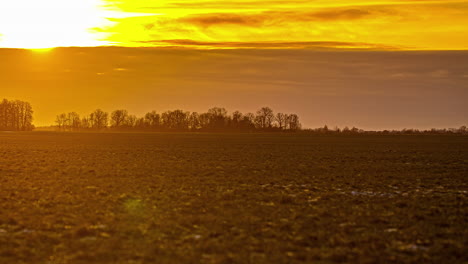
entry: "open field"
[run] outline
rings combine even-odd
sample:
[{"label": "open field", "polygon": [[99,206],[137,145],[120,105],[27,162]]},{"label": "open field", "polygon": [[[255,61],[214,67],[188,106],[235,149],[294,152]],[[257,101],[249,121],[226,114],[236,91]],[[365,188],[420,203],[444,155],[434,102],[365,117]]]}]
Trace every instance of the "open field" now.
[{"label": "open field", "polygon": [[0,133],[0,263],[298,263],[302,262],[327,263],[333,262],[464,263],[468,262],[468,136],[388,136],[350,135],[328,136],[285,134],[113,134],[36,132],[32,133]]}]

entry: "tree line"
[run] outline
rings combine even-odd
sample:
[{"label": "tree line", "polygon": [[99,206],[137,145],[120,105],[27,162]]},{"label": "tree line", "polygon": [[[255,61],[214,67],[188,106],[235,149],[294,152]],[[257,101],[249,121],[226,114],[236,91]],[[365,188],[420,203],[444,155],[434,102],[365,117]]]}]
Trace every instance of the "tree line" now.
[{"label": "tree line", "polygon": [[30,131],[34,129],[34,127],[32,123],[33,119],[33,111],[32,107],[30,103],[18,100],[11,100],[3,99],[0,103],[0,131]]},{"label": "tree line", "polygon": [[458,128],[446,128],[438,129],[436,128],[420,130],[420,129],[411,129],[406,128],[399,130],[383,130],[375,131],[365,130],[354,127],[350,128],[348,127],[340,128],[336,127],[331,129],[326,125],[323,127],[311,129],[306,129],[302,130],[303,133],[320,134],[371,134],[394,135],[409,135],[413,134],[418,135],[430,135],[445,134],[443,135],[449,134],[468,135],[468,130],[467,126],[462,126]]},{"label": "tree line", "polygon": [[81,117],[77,112],[64,113],[57,116],[56,123],[58,129],[66,131],[97,130],[124,130],[157,131],[262,131],[297,131],[301,129],[301,125],[298,114],[275,113],[270,107],[262,107],[255,113],[248,113],[244,114],[238,111],[229,114],[225,108],[219,107],[214,107],[203,113],[192,112],[180,110],[168,111],[161,113],[155,111],[149,112],[141,117],[129,114],[127,110],[116,110],[110,113],[98,109],[86,116]]},{"label": "tree line", "polygon": [[[351,128],[346,127],[341,129],[337,127],[331,129],[327,126],[313,129],[303,129],[297,114],[274,113],[270,107],[262,107],[255,113],[248,113],[244,114],[238,111],[229,114],[225,108],[214,107],[203,113],[191,112],[180,110],[176,110],[159,113],[155,111],[149,112],[141,117],[129,114],[127,110],[116,110],[110,113],[98,109],[86,116],[81,117],[77,112],[64,113],[57,116],[56,121],[56,126],[59,130],[68,131],[99,130],[130,130],[153,131],[227,131],[240,132],[245,131],[249,132],[260,131],[300,131],[304,133],[325,134],[468,134],[468,129],[465,125],[457,128],[421,130],[415,129],[372,131],[367,131],[353,127]],[[0,103],[0,131],[30,131],[34,129],[33,120],[33,110],[31,104],[24,101],[3,99]]]}]

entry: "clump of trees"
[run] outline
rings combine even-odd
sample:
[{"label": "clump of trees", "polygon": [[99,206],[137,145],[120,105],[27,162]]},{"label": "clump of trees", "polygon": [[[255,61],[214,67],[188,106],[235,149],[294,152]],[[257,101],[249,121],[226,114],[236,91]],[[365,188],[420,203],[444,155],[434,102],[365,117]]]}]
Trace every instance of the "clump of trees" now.
[{"label": "clump of trees", "polygon": [[276,113],[269,107],[263,107],[255,113],[248,113],[244,114],[238,111],[229,114],[225,108],[219,107],[214,107],[203,113],[192,112],[180,110],[167,111],[162,113],[154,111],[146,113],[143,117],[139,117],[129,114],[127,110],[116,110],[110,113],[105,112],[100,109],[96,110],[88,116],[81,117],[75,112],[59,114],[56,119],[57,128],[61,130],[75,131],[86,130],[102,130],[106,129],[115,130],[163,131],[204,131],[208,132],[213,131],[236,131],[240,132],[245,131],[297,131],[301,129],[301,125],[298,115],[294,114]]},{"label": "clump of trees", "polygon": [[0,103],[0,131],[31,131],[34,127],[32,123],[33,119],[33,111],[32,107],[30,103],[18,100],[11,100],[3,99]]},{"label": "clump of trees", "polygon": [[304,130],[304,132],[320,134],[360,134],[368,132],[368,131],[354,127],[350,128],[346,126],[347,127],[342,128],[342,129],[337,127],[333,128],[330,128],[326,125],[323,127],[312,129],[308,129]]},{"label": "clump of trees", "polygon": [[348,127],[340,128],[336,127],[331,129],[326,125],[323,127],[312,129],[306,129],[301,131],[305,133],[320,134],[367,134],[365,135],[372,134],[399,135],[422,134],[426,135],[447,134],[451,134],[468,135],[468,129],[465,125],[458,128],[448,128],[439,129],[433,128],[429,130],[409,129],[405,128],[401,130],[389,130],[373,131],[365,130],[354,127],[350,128]]},{"label": "clump of trees", "polygon": [[434,128],[427,130],[411,129],[405,128],[401,130],[389,130],[377,131],[373,131],[373,133],[388,134],[430,134],[434,135],[439,134],[459,134],[466,135],[468,134],[468,130],[466,126],[462,126],[458,128],[444,128],[440,129]]}]

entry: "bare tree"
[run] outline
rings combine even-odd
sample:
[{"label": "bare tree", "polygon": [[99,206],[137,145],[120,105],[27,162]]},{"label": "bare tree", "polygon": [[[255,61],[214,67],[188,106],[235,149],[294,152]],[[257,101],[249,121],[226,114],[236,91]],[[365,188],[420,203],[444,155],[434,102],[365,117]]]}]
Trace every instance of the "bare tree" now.
[{"label": "bare tree", "polygon": [[243,114],[239,111],[234,111],[231,116],[230,120],[231,122],[230,127],[237,129],[241,129],[242,124]]},{"label": "bare tree", "polygon": [[272,109],[268,107],[263,107],[257,111],[256,119],[256,123],[258,127],[262,129],[271,128],[274,120],[274,113]]},{"label": "bare tree", "polygon": [[209,129],[210,125],[211,115],[208,113],[203,113],[199,115],[199,125],[201,129],[205,130]]},{"label": "bare tree", "polygon": [[32,130],[32,122],[33,118],[32,116],[33,112],[31,104],[27,102],[21,101],[16,101],[18,114],[18,119],[19,125],[18,129],[24,131],[28,130]]},{"label": "bare tree", "polygon": [[168,129],[181,131],[186,130],[188,130],[189,126],[189,112],[185,112],[181,110],[176,110],[172,111],[166,111],[166,112],[162,114],[162,118],[164,127]]},{"label": "bare tree", "polygon": [[91,113],[90,118],[92,126],[92,128],[100,130],[100,129],[107,128],[108,124],[108,113],[101,110],[102,109],[98,109]]},{"label": "bare tree", "polygon": [[155,111],[154,111],[147,113],[145,116],[145,120],[149,125],[152,129],[156,129],[160,127],[161,125],[161,116]]},{"label": "bare tree", "polygon": [[287,115],[283,113],[277,113],[275,117],[275,121],[277,122],[278,126],[281,130],[286,129],[286,127]]},{"label": "bare tree", "polygon": [[111,113],[111,126],[115,128],[119,128],[124,125],[128,117],[128,113],[127,110],[116,110]]},{"label": "bare tree", "polygon": [[67,114],[63,113],[61,114],[56,117],[56,121],[55,122],[60,130],[66,129],[67,123]]},{"label": "bare tree", "polygon": [[127,115],[129,116],[125,119],[124,124],[124,126],[127,128],[132,128],[136,126],[137,119],[139,119],[134,115]]},{"label": "bare tree", "polygon": [[210,128],[213,129],[217,130],[225,128],[227,124],[227,109],[218,107],[214,107],[208,110],[208,114],[210,115]]},{"label": "bare tree", "polygon": [[200,117],[198,113],[196,112],[192,112],[189,117],[189,128],[192,130],[197,130],[201,128],[200,119]]},{"label": "bare tree", "polygon": [[136,120],[134,128],[141,129],[145,129],[149,127],[149,126],[145,118],[141,117],[142,118],[137,118],[137,120]]},{"label": "bare tree", "polygon": [[292,115],[289,115],[289,129],[294,131],[302,129],[301,128],[301,122],[300,124],[298,115],[294,114],[290,114]]},{"label": "bare tree", "polygon": [[69,112],[67,116],[67,120],[68,124],[67,125],[70,130],[79,130],[81,127],[81,120],[79,114],[78,114],[75,112]]},{"label": "bare tree", "polygon": [[242,120],[243,116],[243,114],[239,111],[234,111],[232,114],[232,121],[236,123],[238,123]]},{"label": "bare tree", "polygon": [[9,101],[5,99],[0,103],[0,130],[9,130],[24,131],[33,129],[32,120],[33,122],[33,112],[31,104],[27,102],[17,100],[13,101]]},{"label": "bare tree", "polygon": [[81,129],[90,129],[92,126],[91,121],[89,117],[83,117],[81,121]]}]

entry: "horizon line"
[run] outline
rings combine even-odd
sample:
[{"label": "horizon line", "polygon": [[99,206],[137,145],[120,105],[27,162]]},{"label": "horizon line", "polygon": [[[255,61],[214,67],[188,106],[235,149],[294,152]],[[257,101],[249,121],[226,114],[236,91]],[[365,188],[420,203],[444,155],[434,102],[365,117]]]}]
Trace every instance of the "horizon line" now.
[{"label": "horizon line", "polygon": [[[434,49],[399,47],[388,46],[388,47],[374,47],[354,46],[347,46],[343,43],[343,47],[337,46],[309,46],[305,47],[301,46],[281,46],[293,42],[259,42],[256,44],[272,44],[272,46],[251,45],[237,46],[227,46],[191,45],[185,45],[149,46],[136,46],[114,45],[82,46],[60,46],[44,48],[32,48],[10,47],[0,47],[0,50],[13,50],[39,52],[50,52],[59,49],[93,49],[106,48],[129,49],[154,50],[170,50],[193,51],[211,51],[215,50],[230,51],[254,50],[275,51],[306,51],[329,52],[463,52],[468,51],[468,48],[464,49]],[[293,44],[301,45],[302,44],[306,45],[310,42],[294,42]],[[315,43],[323,43],[323,41],[319,41]],[[233,42],[224,42],[228,44]],[[274,44],[278,44],[279,46],[274,46]],[[249,44],[247,41],[245,44]]]}]

